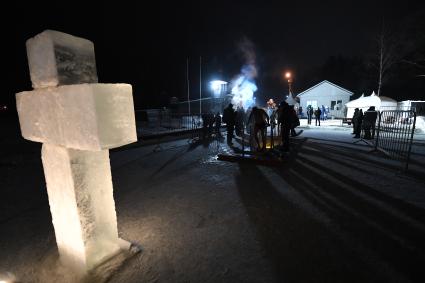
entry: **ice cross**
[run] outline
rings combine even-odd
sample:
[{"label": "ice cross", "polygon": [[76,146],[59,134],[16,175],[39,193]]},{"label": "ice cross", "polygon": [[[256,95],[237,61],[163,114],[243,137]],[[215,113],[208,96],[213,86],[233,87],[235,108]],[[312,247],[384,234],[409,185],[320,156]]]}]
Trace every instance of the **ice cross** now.
[{"label": "ice cross", "polygon": [[47,30],[26,41],[27,53],[33,90],[16,94],[18,112],[22,134],[25,139],[42,143],[42,159],[52,217],[58,249],[62,263],[84,274],[103,261],[129,247],[129,243],[118,238],[117,223],[109,157],[109,149],[137,141],[131,84],[98,84],[93,43],[88,40],[52,30]]}]

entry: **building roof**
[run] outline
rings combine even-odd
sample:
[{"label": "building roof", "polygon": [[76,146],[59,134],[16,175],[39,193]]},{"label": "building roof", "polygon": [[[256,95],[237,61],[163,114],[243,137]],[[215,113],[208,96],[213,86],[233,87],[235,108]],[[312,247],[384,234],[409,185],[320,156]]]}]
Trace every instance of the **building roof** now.
[{"label": "building roof", "polygon": [[300,93],[296,96],[300,96],[321,85],[325,83],[326,83],[340,89],[345,92],[349,93],[351,97],[352,94],[353,96],[353,92],[350,91],[341,87],[326,80],[325,80],[321,82]]}]

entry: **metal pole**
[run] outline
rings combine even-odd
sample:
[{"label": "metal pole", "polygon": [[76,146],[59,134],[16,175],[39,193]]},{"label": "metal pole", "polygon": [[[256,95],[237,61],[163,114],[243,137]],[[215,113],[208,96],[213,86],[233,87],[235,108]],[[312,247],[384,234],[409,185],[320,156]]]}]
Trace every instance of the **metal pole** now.
[{"label": "metal pole", "polygon": [[414,118],[413,124],[410,136],[409,148],[408,149],[406,161],[405,167],[405,171],[409,170],[408,169],[409,162],[410,158],[410,156],[412,145],[414,135],[416,120],[416,112],[413,112]]},{"label": "metal pole", "polygon": [[378,149],[380,138],[379,140],[381,128],[381,120],[382,112],[380,112],[382,111],[378,112],[379,117],[378,118],[378,125],[376,133],[376,139],[375,146],[374,150],[377,151],[377,147]]},{"label": "metal pole", "polygon": [[201,57],[200,55],[200,59],[199,63],[200,61],[199,70],[200,81],[199,90],[199,95],[200,99],[199,104],[200,109],[199,112],[201,117],[202,113],[202,79],[201,62]]},{"label": "metal pole", "polygon": [[188,106],[189,118],[191,114],[190,101],[189,84],[189,58],[187,58],[187,96]]},{"label": "metal pole", "polygon": [[293,96],[292,93],[292,89],[291,82],[292,84],[292,79],[288,79],[288,87],[289,95]]}]

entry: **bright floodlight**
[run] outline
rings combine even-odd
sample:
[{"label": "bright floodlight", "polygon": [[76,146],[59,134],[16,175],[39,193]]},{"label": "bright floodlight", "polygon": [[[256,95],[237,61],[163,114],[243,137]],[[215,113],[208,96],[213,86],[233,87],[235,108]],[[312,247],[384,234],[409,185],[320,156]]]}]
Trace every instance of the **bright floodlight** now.
[{"label": "bright floodlight", "polygon": [[288,80],[291,76],[291,73],[290,72],[286,72],[285,75],[285,76]]},{"label": "bright floodlight", "polygon": [[227,84],[227,82],[226,81],[216,80],[212,81],[211,80],[210,85],[212,90],[215,96],[219,96],[224,90],[225,92],[225,88]]}]

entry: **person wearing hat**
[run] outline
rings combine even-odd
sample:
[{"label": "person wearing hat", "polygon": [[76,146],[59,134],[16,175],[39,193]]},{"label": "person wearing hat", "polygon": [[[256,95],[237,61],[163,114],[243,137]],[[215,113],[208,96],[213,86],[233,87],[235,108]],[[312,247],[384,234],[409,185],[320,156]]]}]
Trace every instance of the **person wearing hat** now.
[{"label": "person wearing hat", "polygon": [[[374,139],[375,131],[375,125],[378,113],[375,111],[375,107],[373,106],[371,106],[364,114],[363,119],[364,139]],[[372,134],[371,132],[372,129]]]},{"label": "person wearing hat", "polygon": [[236,113],[234,109],[233,108],[233,104],[229,103],[228,107],[225,108],[223,112],[223,122],[226,123],[227,135],[227,144],[229,145],[233,145],[232,141],[235,125]]}]

